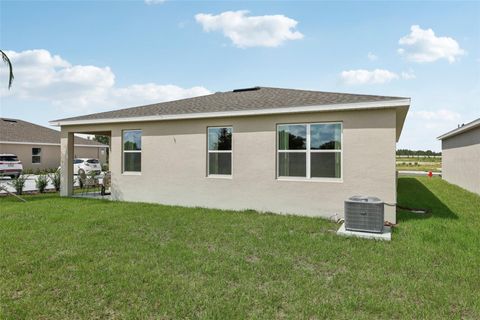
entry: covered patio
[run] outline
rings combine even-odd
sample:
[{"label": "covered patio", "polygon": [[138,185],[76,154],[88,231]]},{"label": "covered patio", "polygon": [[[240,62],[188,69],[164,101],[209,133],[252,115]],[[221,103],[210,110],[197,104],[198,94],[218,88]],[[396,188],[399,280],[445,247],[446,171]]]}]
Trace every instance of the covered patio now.
[{"label": "covered patio", "polygon": [[[91,198],[97,198],[110,199],[110,195],[103,195],[103,197],[99,191],[90,191],[78,193],[74,191],[76,183],[79,179],[74,171],[74,163],[75,155],[74,138],[75,134],[84,134],[98,136],[103,136],[108,138],[108,143],[109,147],[107,151],[106,159],[106,164],[110,163],[109,159],[111,146],[111,131],[90,131],[86,130],[74,131],[67,131],[64,129],[61,130],[61,139],[60,144],[61,150],[60,154],[61,180],[60,196],[67,196]],[[103,168],[104,163],[101,164]]]}]

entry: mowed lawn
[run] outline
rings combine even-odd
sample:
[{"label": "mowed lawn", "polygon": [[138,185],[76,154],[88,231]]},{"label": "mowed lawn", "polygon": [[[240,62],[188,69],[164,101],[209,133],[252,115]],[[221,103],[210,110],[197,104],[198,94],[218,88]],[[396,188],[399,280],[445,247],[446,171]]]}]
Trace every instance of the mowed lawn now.
[{"label": "mowed lawn", "polygon": [[270,319],[281,318],[382,319],[425,318],[480,319],[480,197],[435,178],[399,178],[399,201],[402,206],[431,209],[430,215],[399,212],[399,225],[395,228],[392,243],[339,237],[334,234],[339,225],[322,219],[264,214],[81,199],[60,198],[56,195],[29,196],[28,203],[21,203],[10,197],[0,198],[0,318],[63,319],[130,318],[153,319],[200,318],[232,319],[257,318]]}]

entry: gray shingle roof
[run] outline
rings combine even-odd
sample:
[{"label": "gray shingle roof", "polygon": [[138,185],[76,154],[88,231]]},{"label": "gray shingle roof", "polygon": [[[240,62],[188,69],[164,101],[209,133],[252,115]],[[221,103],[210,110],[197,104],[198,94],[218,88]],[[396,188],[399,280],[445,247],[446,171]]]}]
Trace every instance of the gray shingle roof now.
[{"label": "gray shingle roof", "polygon": [[149,116],[176,115],[187,114],[255,110],[261,110],[279,108],[304,107],[307,106],[341,104],[368,102],[376,102],[403,99],[405,98],[397,97],[339,93],[264,87],[257,87],[244,90],[243,89],[226,92],[220,92],[208,95],[148,105],[105,112],[98,113],[75,117],[56,120],[52,121],[66,121],[89,120],[142,117]]},{"label": "gray shingle roof", "polygon": [[[55,130],[18,119],[0,118],[0,142],[22,142],[45,143],[60,144],[60,132]],[[79,137],[75,137],[75,144],[83,145],[102,146],[102,144],[96,141],[86,139]]]}]

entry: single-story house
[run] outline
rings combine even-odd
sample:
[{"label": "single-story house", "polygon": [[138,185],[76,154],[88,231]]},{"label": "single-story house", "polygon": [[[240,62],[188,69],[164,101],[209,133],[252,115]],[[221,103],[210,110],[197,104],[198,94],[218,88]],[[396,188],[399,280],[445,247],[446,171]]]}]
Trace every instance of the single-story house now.
[{"label": "single-story house", "polygon": [[447,181],[475,193],[480,194],[480,118],[463,125],[438,137],[442,144],[442,177]]},{"label": "single-story house", "polygon": [[[0,118],[0,154],[15,154],[22,163],[24,169],[49,169],[58,168],[60,164],[60,131],[55,130],[17,119]],[[107,160],[107,150],[108,146],[95,141],[86,139],[79,137],[75,137],[75,142],[74,157],[85,158],[94,158],[99,159],[102,164]]]},{"label": "single-story house", "polygon": [[[399,139],[410,102],[407,98],[260,87],[253,87],[192,98],[50,121],[61,128],[62,142],[61,163],[70,163],[73,156],[73,133],[102,134],[111,135],[110,166],[112,181],[112,198],[131,201],[155,202],[164,204],[240,210],[247,209],[277,213],[329,217],[343,215],[345,199],[355,195],[377,196],[389,204],[396,203],[396,178],[395,159],[396,143]],[[64,171],[61,195],[68,196],[72,194],[72,168]],[[385,217],[392,222],[396,221],[395,206],[385,206]]]}]

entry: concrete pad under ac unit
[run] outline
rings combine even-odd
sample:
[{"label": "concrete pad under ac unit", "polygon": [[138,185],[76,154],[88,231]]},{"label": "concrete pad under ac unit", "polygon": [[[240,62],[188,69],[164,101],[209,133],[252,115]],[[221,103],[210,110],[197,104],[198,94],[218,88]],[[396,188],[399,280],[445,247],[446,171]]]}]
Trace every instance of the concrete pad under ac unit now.
[{"label": "concrete pad under ac unit", "polygon": [[385,241],[391,241],[391,236],[392,232],[391,227],[385,226],[383,232],[381,233],[362,232],[356,231],[350,231],[345,229],[345,223],[343,223],[340,227],[337,232],[337,235],[349,237],[355,237],[369,239]]}]

